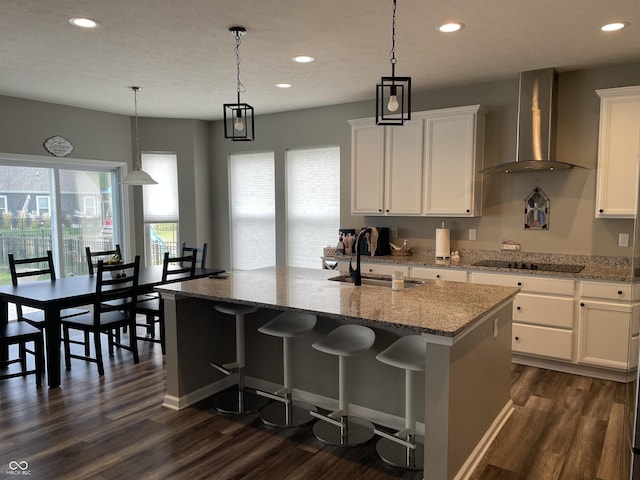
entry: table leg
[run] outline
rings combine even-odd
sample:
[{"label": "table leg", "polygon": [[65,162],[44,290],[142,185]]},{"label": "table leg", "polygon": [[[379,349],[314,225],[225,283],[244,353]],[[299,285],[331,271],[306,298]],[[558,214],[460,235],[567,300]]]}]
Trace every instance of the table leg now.
[{"label": "table leg", "polygon": [[46,320],[45,325],[46,366],[48,387],[52,388],[59,387],[61,379],[61,371],[60,366],[61,362],[60,349],[60,345],[61,337],[60,332],[61,328],[60,319],[60,310],[57,308],[50,308],[45,311]]}]

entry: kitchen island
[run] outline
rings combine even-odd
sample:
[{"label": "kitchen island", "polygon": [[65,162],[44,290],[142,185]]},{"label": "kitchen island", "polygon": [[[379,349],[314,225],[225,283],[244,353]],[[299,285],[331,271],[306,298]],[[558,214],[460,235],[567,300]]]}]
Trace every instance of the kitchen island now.
[{"label": "kitchen island", "polygon": [[426,370],[424,380],[424,416],[425,454],[425,479],[464,478],[510,414],[511,305],[518,288],[424,280],[421,284],[398,291],[382,286],[360,286],[329,280],[337,272],[286,267],[271,267],[252,271],[231,272],[224,278],[206,278],[158,287],[165,302],[167,389],[164,405],[179,410],[228,386],[208,363],[212,360],[227,361],[233,357],[234,320],[217,313],[211,306],[219,301],[257,306],[258,312],[247,317],[247,383],[260,388],[281,382],[281,352],[277,343],[255,332],[255,328],[284,310],[314,313],[319,317],[316,329],[306,342],[298,342],[294,350],[296,395],[319,405],[322,399],[337,399],[335,369],[331,361],[312,349],[310,344],[341,323],[358,323],[374,328],[377,342],[370,353],[354,359],[351,389],[352,414],[368,417],[376,423],[402,416],[404,374],[375,361],[375,355],[400,336],[419,333],[425,337]]}]

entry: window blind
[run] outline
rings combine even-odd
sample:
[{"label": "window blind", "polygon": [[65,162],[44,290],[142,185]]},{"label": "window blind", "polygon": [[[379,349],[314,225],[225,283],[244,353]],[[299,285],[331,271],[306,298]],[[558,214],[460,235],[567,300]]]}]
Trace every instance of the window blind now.
[{"label": "window blind", "polygon": [[231,269],[236,270],[246,270],[276,265],[275,188],[274,152],[262,152],[260,153],[245,153],[231,154],[229,158],[229,183],[231,234]]},{"label": "window blind", "polygon": [[340,148],[332,147],[297,149],[288,150],[286,154],[287,216],[287,265],[298,267],[321,268],[321,258],[324,246],[337,244],[339,231],[340,215]]},{"label": "window blind", "polygon": [[143,185],[143,201],[144,223],[177,223],[179,216],[178,185],[177,170],[177,156],[173,153],[143,153],[141,157],[143,170],[150,174],[151,177],[159,183],[155,185]]}]

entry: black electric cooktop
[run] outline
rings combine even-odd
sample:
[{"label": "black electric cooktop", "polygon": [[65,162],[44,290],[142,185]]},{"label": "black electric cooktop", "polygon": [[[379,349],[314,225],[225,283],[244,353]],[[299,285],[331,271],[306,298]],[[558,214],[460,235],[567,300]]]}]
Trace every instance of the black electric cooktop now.
[{"label": "black electric cooktop", "polygon": [[565,264],[558,264],[542,263],[501,260],[482,260],[472,264],[475,266],[479,266],[525,270],[554,272],[567,273],[579,273],[584,267],[583,265]]}]

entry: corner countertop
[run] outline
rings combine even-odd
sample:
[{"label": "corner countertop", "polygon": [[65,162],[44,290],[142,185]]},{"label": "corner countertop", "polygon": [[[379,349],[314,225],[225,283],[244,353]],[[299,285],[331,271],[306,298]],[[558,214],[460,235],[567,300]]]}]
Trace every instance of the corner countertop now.
[{"label": "corner countertop", "polygon": [[469,328],[491,311],[511,301],[518,292],[517,288],[465,283],[425,280],[423,284],[397,291],[385,286],[355,286],[351,284],[327,280],[338,275],[337,271],[277,266],[254,270],[228,272],[225,278],[205,278],[163,285],[155,289],[160,292],[215,301],[223,301],[279,310],[303,311],[331,318],[376,326],[401,327],[421,333],[426,333],[446,337],[456,337]]},{"label": "corner countertop", "polygon": [[[580,255],[547,254],[511,255],[502,255],[487,251],[475,251],[471,250],[463,252],[459,260],[442,260],[436,259],[433,251],[405,256],[396,255],[376,256],[362,256],[360,261],[387,264],[421,267],[448,268],[455,269],[502,273],[513,273],[529,275],[549,276],[559,278],[571,278],[581,280],[603,280],[608,281],[631,282],[633,279],[631,266],[622,262],[616,262],[617,258],[605,257],[592,257]],[[520,262],[580,264],[585,266],[580,273],[568,273],[518,269],[477,266],[473,263],[487,259],[496,259]],[[355,261],[355,254],[337,257],[321,257],[326,260],[348,262],[352,257]]]}]

